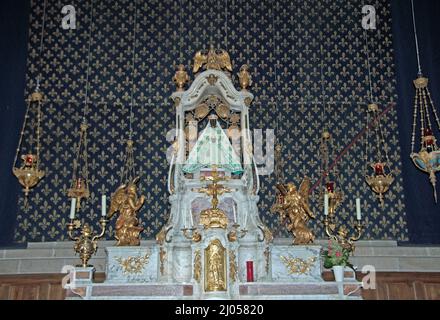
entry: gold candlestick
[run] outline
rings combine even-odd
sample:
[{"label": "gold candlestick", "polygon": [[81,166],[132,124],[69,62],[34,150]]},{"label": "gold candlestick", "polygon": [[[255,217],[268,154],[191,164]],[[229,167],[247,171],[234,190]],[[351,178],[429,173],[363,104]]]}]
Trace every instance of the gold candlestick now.
[{"label": "gold candlestick", "polygon": [[[71,220],[71,222],[67,224],[67,228],[69,237],[73,242],[75,240],[74,251],[79,254],[82,264],[76,266],[79,267],[92,267],[92,265],[88,265],[88,262],[93,254],[95,254],[97,250],[97,241],[104,236],[108,220],[101,218],[100,220],[101,232],[98,234],[93,236],[93,233],[90,226],[87,223],[82,226],[81,222],[78,220]],[[78,236],[74,236],[74,232],[78,229],[82,230]]]},{"label": "gold candlestick", "polygon": [[229,241],[232,242],[234,242],[242,238],[247,234],[248,230],[246,229],[241,229],[239,230],[240,225],[236,223],[235,222],[232,226],[233,228],[229,231],[227,236]]},{"label": "gold candlestick", "polygon": [[202,237],[198,230],[195,228],[183,228],[182,231],[185,238],[192,241],[192,242],[196,242],[196,243],[201,241]]}]

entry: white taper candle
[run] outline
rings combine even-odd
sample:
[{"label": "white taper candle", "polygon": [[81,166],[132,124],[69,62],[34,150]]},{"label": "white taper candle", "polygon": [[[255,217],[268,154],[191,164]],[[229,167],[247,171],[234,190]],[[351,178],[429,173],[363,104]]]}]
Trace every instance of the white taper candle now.
[{"label": "white taper candle", "polygon": [[191,229],[193,226],[194,228],[194,224],[192,211],[190,208],[189,213],[191,226],[190,224]]},{"label": "white taper candle", "polygon": [[101,211],[102,217],[105,217],[106,215],[106,196],[104,193],[101,198]]},{"label": "white taper candle", "polygon": [[70,219],[73,220],[75,218],[76,204],[76,198],[72,198],[71,201],[70,215]]},{"label": "white taper candle", "polygon": [[327,193],[325,193],[324,196],[324,215],[326,216],[328,215],[329,201],[329,197]]},{"label": "white taper candle", "polygon": [[356,208],[357,220],[361,221],[359,220],[361,220],[361,205],[360,198],[356,198]]},{"label": "white taper candle", "polygon": [[236,211],[235,204],[233,204],[233,211],[234,223],[237,223],[237,216]]}]

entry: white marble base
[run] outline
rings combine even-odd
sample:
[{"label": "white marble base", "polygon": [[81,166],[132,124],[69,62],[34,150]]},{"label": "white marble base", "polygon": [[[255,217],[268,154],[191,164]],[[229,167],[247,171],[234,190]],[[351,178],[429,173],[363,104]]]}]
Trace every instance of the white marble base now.
[{"label": "white marble base", "polygon": [[[353,278],[346,278],[343,283],[322,281],[321,272],[321,246],[313,245],[308,246],[274,245],[265,246],[260,243],[247,243],[241,247],[239,243],[228,243],[224,230],[212,230],[205,233],[205,238],[200,243],[192,244],[181,242],[167,248],[167,257],[164,265],[166,270],[173,270],[174,276],[170,278],[162,276],[160,270],[159,246],[153,245],[142,247],[108,247],[106,251],[107,255],[107,280],[103,283],[96,283],[90,282],[91,277],[84,277],[77,283],[72,283],[76,289],[81,284],[81,290],[67,292],[67,299],[98,299],[102,300],[115,299],[146,300],[162,299],[241,300],[258,300],[262,299],[285,300],[324,300],[347,299],[361,299],[360,292],[361,284]],[[229,250],[233,250],[239,259],[242,254],[241,262],[251,258],[256,264],[256,273],[266,268],[266,258],[264,252],[269,248],[268,273],[265,277],[256,277],[254,282],[246,282],[238,278],[232,282],[229,272],[229,254],[226,259],[228,284],[226,291],[205,292],[203,271],[198,282],[193,277],[194,252],[198,250],[201,254],[203,266],[205,248],[216,238]],[[290,259],[295,259],[294,272],[283,262],[283,258]],[[238,273],[243,272],[245,266],[238,262]],[[175,275],[181,275],[185,280],[180,279]]]}]

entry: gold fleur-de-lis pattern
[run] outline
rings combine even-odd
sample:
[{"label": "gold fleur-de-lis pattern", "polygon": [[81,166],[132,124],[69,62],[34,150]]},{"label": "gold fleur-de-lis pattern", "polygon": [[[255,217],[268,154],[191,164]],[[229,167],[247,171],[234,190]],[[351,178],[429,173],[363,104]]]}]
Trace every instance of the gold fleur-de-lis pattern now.
[{"label": "gold fleur-de-lis pattern", "polygon": [[[251,128],[272,129],[283,146],[283,170],[286,179],[298,184],[305,174],[315,183],[320,177],[319,143],[324,121],[332,132],[337,152],[341,152],[365,126],[365,110],[369,100],[364,31],[361,24],[363,0],[278,0],[274,1],[244,0],[217,1],[213,0],[93,0],[94,6],[89,82],[89,102],[86,117],[89,126],[89,159],[90,197],[77,217],[92,223],[98,229],[101,193],[110,195],[120,183],[120,175],[128,132],[132,82],[134,90],[133,120],[136,168],[141,178],[139,189],[147,198],[138,215],[144,228],[143,238],[153,238],[170,214],[166,185],[168,165],[165,154],[170,145],[166,133],[174,127],[174,109],[169,97],[175,89],[172,78],[178,64],[184,63],[189,71],[194,52],[212,45],[228,50],[234,66],[232,78],[238,88],[237,72],[242,64],[248,64],[253,77],[252,92],[256,97],[250,109]],[[19,210],[16,229],[16,242],[67,240],[66,229],[70,202],[66,194],[71,182],[72,162],[84,109],[91,1],[48,0],[43,57],[38,56],[39,38],[43,17],[43,1],[32,0],[31,4],[26,95],[34,88],[37,75],[42,74],[42,91],[47,99],[43,108],[41,159],[46,175],[29,196],[29,204],[25,205],[23,195],[19,195]],[[341,159],[338,165],[345,201],[338,211],[338,221],[352,226],[355,218],[355,197],[360,196],[366,228],[363,239],[389,239],[406,240],[408,232],[405,211],[397,119],[397,107],[392,107],[383,119],[391,164],[396,179],[385,197],[385,208],[381,206],[364,181],[364,140],[360,139]],[[396,99],[390,4],[388,0],[376,0],[369,3],[375,6],[377,14],[377,30],[367,30],[374,97],[383,109],[392,105]],[[275,196],[275,174],[261,176],[259,211],[263,221],[279,236],[289,236],[276,217],[269,212]],[[76,29],[64,30],[61,26],[61,9],[66,3],[75,6],[77,20]],[[310,224],[318,238],[324,238],[320,200],[316,188],[310,201],[318,219]],[[106,236],[109,240],[114,238],[113,221]],[[134,48],[135,52],[134,69],[132,62]],[[136,20],[136,38],[133,30]]]}]

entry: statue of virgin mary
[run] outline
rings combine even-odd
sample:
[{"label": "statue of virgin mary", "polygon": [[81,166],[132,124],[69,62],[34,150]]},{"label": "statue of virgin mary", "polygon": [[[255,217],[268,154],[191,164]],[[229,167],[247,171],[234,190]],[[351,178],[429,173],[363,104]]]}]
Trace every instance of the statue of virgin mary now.
[{"label": "statue of virgin mary", "polygon": [[183,167],[183,171],[187,173],[193,173],[198,171],[203,168],[210,168],[212,167],[221,168],[234,174],[239,174],[243,172],[240,159],[235,152],[232,145],[223,129],[221,127],[217,120],[218,119],[216,115],[210,115],[208,124],[202,132],[195,145],[192,149]]}]

